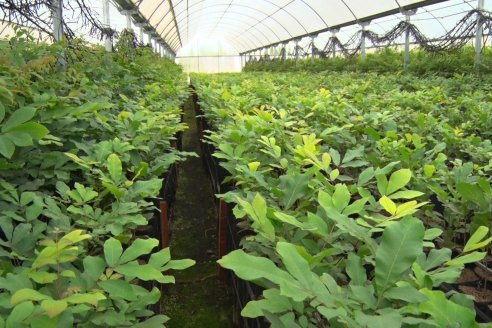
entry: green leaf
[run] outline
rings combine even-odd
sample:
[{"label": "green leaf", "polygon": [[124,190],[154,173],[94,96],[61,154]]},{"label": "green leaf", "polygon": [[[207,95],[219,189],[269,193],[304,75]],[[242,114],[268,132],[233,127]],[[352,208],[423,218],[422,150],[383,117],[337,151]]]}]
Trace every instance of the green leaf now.
[{"label": "green leaf", "polygon": [[289,224],[298,228],[303,229],[304,227],[304,225],[293,216],[280,212],[275,212],[274,215],[279,221]]},{"label": "green leaf", "polygon": [[396,205],[392,200],[385,196],[382,196],[382,198],[380,198],[379,202],[385,210],[393,216],[396,215],[397,206]]},{"label": "green leaf", "polygon": [[162,314],[158,314],[160,315],[155,315],[148,319],[144,321],[137,324],[132,325],[133,328],[160,328],[164,327],[164,323],[165,323],[170,320],[170,318]]},{"label": "green leaf", "polygon": [[31,136],[28,133],[11,131],[3,135],[11,140],[16,146],[21,147],[26,147],[31,146],[33,145],[33,141]]},{"label": "green leaf", "polygon": [[106,264],[102,258],[100,257],[91,256],[87,256],[83,258],[84,273],[87,274],[93,281],[97,281],[106,268]]},{"label": "green leaf", "polygon": [[119,298],[130,301],[135,301],[139,297],[134,293],[130,283],[126,281],[122,280],[116,280],[112,279],[110,280],[100,281],[98,284],[103,290],[110,294],[110,298]]},{"label": "green leaf", "polygon": [[120,264],[126,263],[132,261],[136,259],[140,256],[145,254],[149,254],[154,248],[158,246],[159,242],[157,239],[150,238],[152,239],[138,239],[134,240],[132,244],[127,248],[121,256],[117,263]]},{"label": "green leaf", "polygon": [[362,261],[359,256],[351,252],[348,256],[347,260],[346,269],[347,273],[351,280],[349,284],[358,285],[364,285],[367,280],[366,271],[362,264]]},{"label": "green leaf", "polygon": [[121,255],[123,251],[122,244],[121,246],[121,242],[114,238],[109,238],[104,244],[104,253],[106,262],[108,266],[112,267],[116,266]]},{"label": "green leaf", "polygon": [[441,229],[437,228],[433,228],[429,229],[426,229],[424,236],[424,240],[430,241],[435,239],[441,235],[443,231]]},{"label": "green leaf", "polygon": [[421,266],[423,270],[428,271],[439,266],[447,261],[449,261],[452,255],[452,251],[451,250],[446,248],[441,248],[443,249],[435,250],[437,249],[432,249],[429,253],[426,259],[425,263],[422,263]]},{"label": "green leaf", "polygon": [[424,195],[424,193],[418,191],[410,190],[407,190],[403,191],[399,191],[392,194],[388,196],[391,199],[411,199]]},{"label": "green leaf", "polygon": [[99,301],[107,299],[106,298],[103,294],[99,293],[85,293],[83,294],[73,294],[63,299],[65,301],[71,304],[90,304],[96,307],[97,307]]},{"label": "green leaf", "polygon": [[107,167],[111,177],[113,181],[117,183],[118,185],[121,181],[123,177],[122,168],[122,163],[118,155],[114,154],[109,155],[107,161]]},{"label": "green leaf", "polygon": [[389,289],[385,292],[384,297],[391,300],[401,300],[410,303],[420,303],[429,299],[426,296],[418,291],[415,287],[411,286],[399,286],[395,287]]},{"label": "green leaf", "polygon": [[32,107],[24,107],[20,108],[13,113],[5,123],[2,128],[2,132],[7,132],[13,128],[19,125],[28,121],[33,118],[36,112],[36,109]]},{"label": "green leaf", "polygon": [[127,263],[114,267],[115,271],[126,276],[128,278],[137,278],[144,281],[156,280],[158,281],[162,280],[163,276],[160,270],[158,270],[152,266],[147,264],[141,265],[136,261],[131,262]]},{"label": "green leaf", "polygon": [[367,328],[379,328],[398,327],[402,327],[402,316],[395,310],[391,310],[386,313],[381,313],[381,315],[367,315],[361,311],[357,310],[355,313],[355,317],[358,322],[364,322]]},{"label": "green leaf", "polygon": [[171,258],[170,251],[169,247],[163,249],[156,253],[153,253],[150,257],[148,264],[149,264],[157,269],[158,268],[160,268],[170,261]]},{"label": "green leaf", "polygon": [[386,191],[386,195],[389,195],[402,188],[407,185],[411,178],[412,174],[410,170],[408,169],[401,169],[391,174],[389,181],[388,182],[388,183]]},{"label": "green leaf", "polygon": [[478,327],[478,325],[475,321],[475,315],[474,311],[470,309],[457,304],[447,299],[444,293],[440,291],[435,291],[426,289],[422,289],[421,292],[428,297],[429,300],[420,304],[419,307],[420,311],[429,314],[436,323],[441,327],[450,327],[454,326],[458,323],[462,327],[467,327],[471,328]]},{"label": "green leaf", "polygon": [[26,301],[38,301],[42,300],[51,299],[52,298],[35,290],[28,288],[24,288],[19,290],[13,294],[9,305],[13,306],[19,303]]},{"label": "green leaf", "polygon": [[481,240],[488,234],[489,234],[489,228],[485,226],[480,226],[473,234],[468,241],[465,246],[463,252],[467,252],[475,250],[486,246],[492,241],[492,237],[489,238],[484,241]]},{"label": "green leaf", "polygon": [[358,178],[357,186],[361,186],[365,185],[368,181],[374,177],[375,171],[373,167],[369,167],[367,168],[361,172]]},{"label": "green leaf", "polygon": [[250,318],[254,318],[264,316],[265,311],[272,313],[281,313],[292,309],[292,305],[287,297],[281,295],[279,289],[267,289],[263,293],[265,299],[256,301],[252,301],[248,302],[241,312],[241,316]]},{"label": "green leaf", "polygon": [[5,107],[1,101],[0,103],[0,123],[2,122],[5,117]]},{"label": "green leaf", "polygon": [[66,309],[68,305],[66,301],[60,300],[45,300],[41,302],[41,308],[47,313],[50,318],[53,318],[57,316],[61,313]]},{"label": "green leaf", "polygon": [[269,259],[250,255],[241,250],[235,250],[222,258],[217,262],[224,268],[232,270],[240,279],[251,281],[261,279],[266,279],[281,286],[281,293],[282,295],[291,297],[294,301],[300,302],[309,297],[310,295],[306,293],[296,280],[291,277],[288,273],[280,269]]},{"label": "green leaf", "polygon": [[50,131],[43,125],[39,123],[35,122],[27,122],[19,125],[10,129],[9,132],[14,133],[14,132],[19,133],[26,133],[30,135],[32,139],[36,139],[36,140],[44,138]]},{"label": "green leaf", "polygon": [[383,293],[401,279],[404,274],[409,271],[413,263],[421,252],[423,247],[424,227],[422,222],[415,218],[409,216],[385,228],[382,238],[382,241],[376,252],[376,258],[375,279],[378,295],[383,295]]},{"label": "green leaf", "polygon": [[468,263],[472,263],[480,261],[485,257],[487,253],[485,252],[473,252],[466,255],[458,257],[446,262],[446,265],[450,266],[454,266],[461,267]]},{"label": "green leaf", "polygon": [[332,196],[332,201],[335,208],[340,212],[341,212],[346,208],[350,201],[350,193],[348,190],[347,186],[343,184],[338,184],[335,186],[335,190]]},{"label": "green leaf", "polygon": [[424,164],[424,172],[425,176],[429,178],[433,176],[436,170],[436,167],[433,165],[426,164],[425,166]]},{"label": "green leaf", "polygon": [[284,209],[289,209],[294,205],[296,201],[303,197],[307,193],[309,180],[305,174],[290,174],[281,176],[280,175],[279,181],[280,179],[279,187],[282,192],[282,196],[281,200],[284,207]]},{"label": "green leaf", "polygon": [[161,271],[172,270],[183,270],[188,268],[192,266],[196,263],[194,260],[188,259],[183,259],[181,260],[172,260],[167,263],[164,267],[162,267]]},{"label": "green leaf", "polygon": [[30,317],[35,311],[35,305],[31,302],[24,302],[19,304],[12,309],[8,316],[6,320],[6,328],[13,328],[20,327],[24,326],[27,327],[27,325],[23,325],[23,321]]},{"label": "green leaf", "polygon": [[9,159],[11,158],[14,153],[15,149],[15,145],[14,144],[10,139],[3,135],[0,135],[0,154]]},{"label": "green leaf", "polygon": [[57,280],[58,278],[57,274],[53,273],[46,272],[40,271],[36,271],[29,273],[29,277],[34,281],[37,283],[42,284],[46,284],[51,283]]}]

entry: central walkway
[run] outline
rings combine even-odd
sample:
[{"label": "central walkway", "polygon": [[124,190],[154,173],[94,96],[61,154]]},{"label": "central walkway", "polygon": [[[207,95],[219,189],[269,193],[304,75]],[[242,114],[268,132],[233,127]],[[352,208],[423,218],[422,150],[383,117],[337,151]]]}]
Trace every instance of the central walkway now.
[{"label": "central walkway", "polygon": [[[178,186],[174,208],[174,219],[172,225],[171,246],[171,254],[173,259],[191,258],[197,262],[195,266],[180,272],[174,273],[176,277],[176,285],[166,285],[162,297],[163,313],[172,318],[165,326],[173,328],[233,328],[232,317],[233,310],[232,299],[227,294],[225,285],[217,277],[217,237],[216,214],[211,187],[200,157],[191,157],[179,165]],[[189,99],[185,105],[184,122],[190,127],[183,133],[183,150],[200,154],[199,140],[192,103]]]}]

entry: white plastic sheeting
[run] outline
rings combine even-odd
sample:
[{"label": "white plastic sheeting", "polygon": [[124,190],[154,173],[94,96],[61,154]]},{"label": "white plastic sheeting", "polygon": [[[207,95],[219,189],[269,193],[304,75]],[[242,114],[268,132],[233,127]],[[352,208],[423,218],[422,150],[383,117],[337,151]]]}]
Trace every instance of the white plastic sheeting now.
[{"label": "white plastic sheeting", "polygon": [[409,6],[418,5],[431,2],[422,0],[247,0],[132,0],[138,7],[140,11],[149,21],[172,49],[177,50],[191,41],[198,33],[223,36],[237,51],[241,52],[327,28],[361,20],[370,17]]}]

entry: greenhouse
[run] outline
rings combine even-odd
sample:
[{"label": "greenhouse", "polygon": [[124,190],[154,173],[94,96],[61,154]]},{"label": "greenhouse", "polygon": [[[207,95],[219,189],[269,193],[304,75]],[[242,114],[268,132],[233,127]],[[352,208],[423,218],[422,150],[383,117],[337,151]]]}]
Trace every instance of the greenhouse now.
[{"label": "greenhouse", "polygon": [[492,327],[492,0],[0,0],[0,328],[45,327],[297,328]]}]

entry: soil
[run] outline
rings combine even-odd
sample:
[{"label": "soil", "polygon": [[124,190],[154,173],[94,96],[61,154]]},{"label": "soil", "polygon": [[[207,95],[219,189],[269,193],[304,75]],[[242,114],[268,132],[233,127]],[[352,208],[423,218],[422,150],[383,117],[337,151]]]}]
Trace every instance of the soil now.
[{"label": "soil", "polygon": [[[207,175],[200,158],[196,157],[191,157],[179,165],[178,182],[171,232],[171,254],[174,259],[189,258],[196,260],[196,265],[186,270],[175,273],[176,285],[167,285],[163,292],[162,303],[163,313],[172,318],[165,326],[171,328],[227,328],[234,327],[233,320],[233,299],[227,292],[225,284],[218,279],[217,250],[217,238],[216,211],[213,200],[214,196]],[[190,100],[185,105],[184,121],[189,127],[183,134],[182,146],[184,151],[200,153],[199,140],[195,120],[195,114]]]}]

